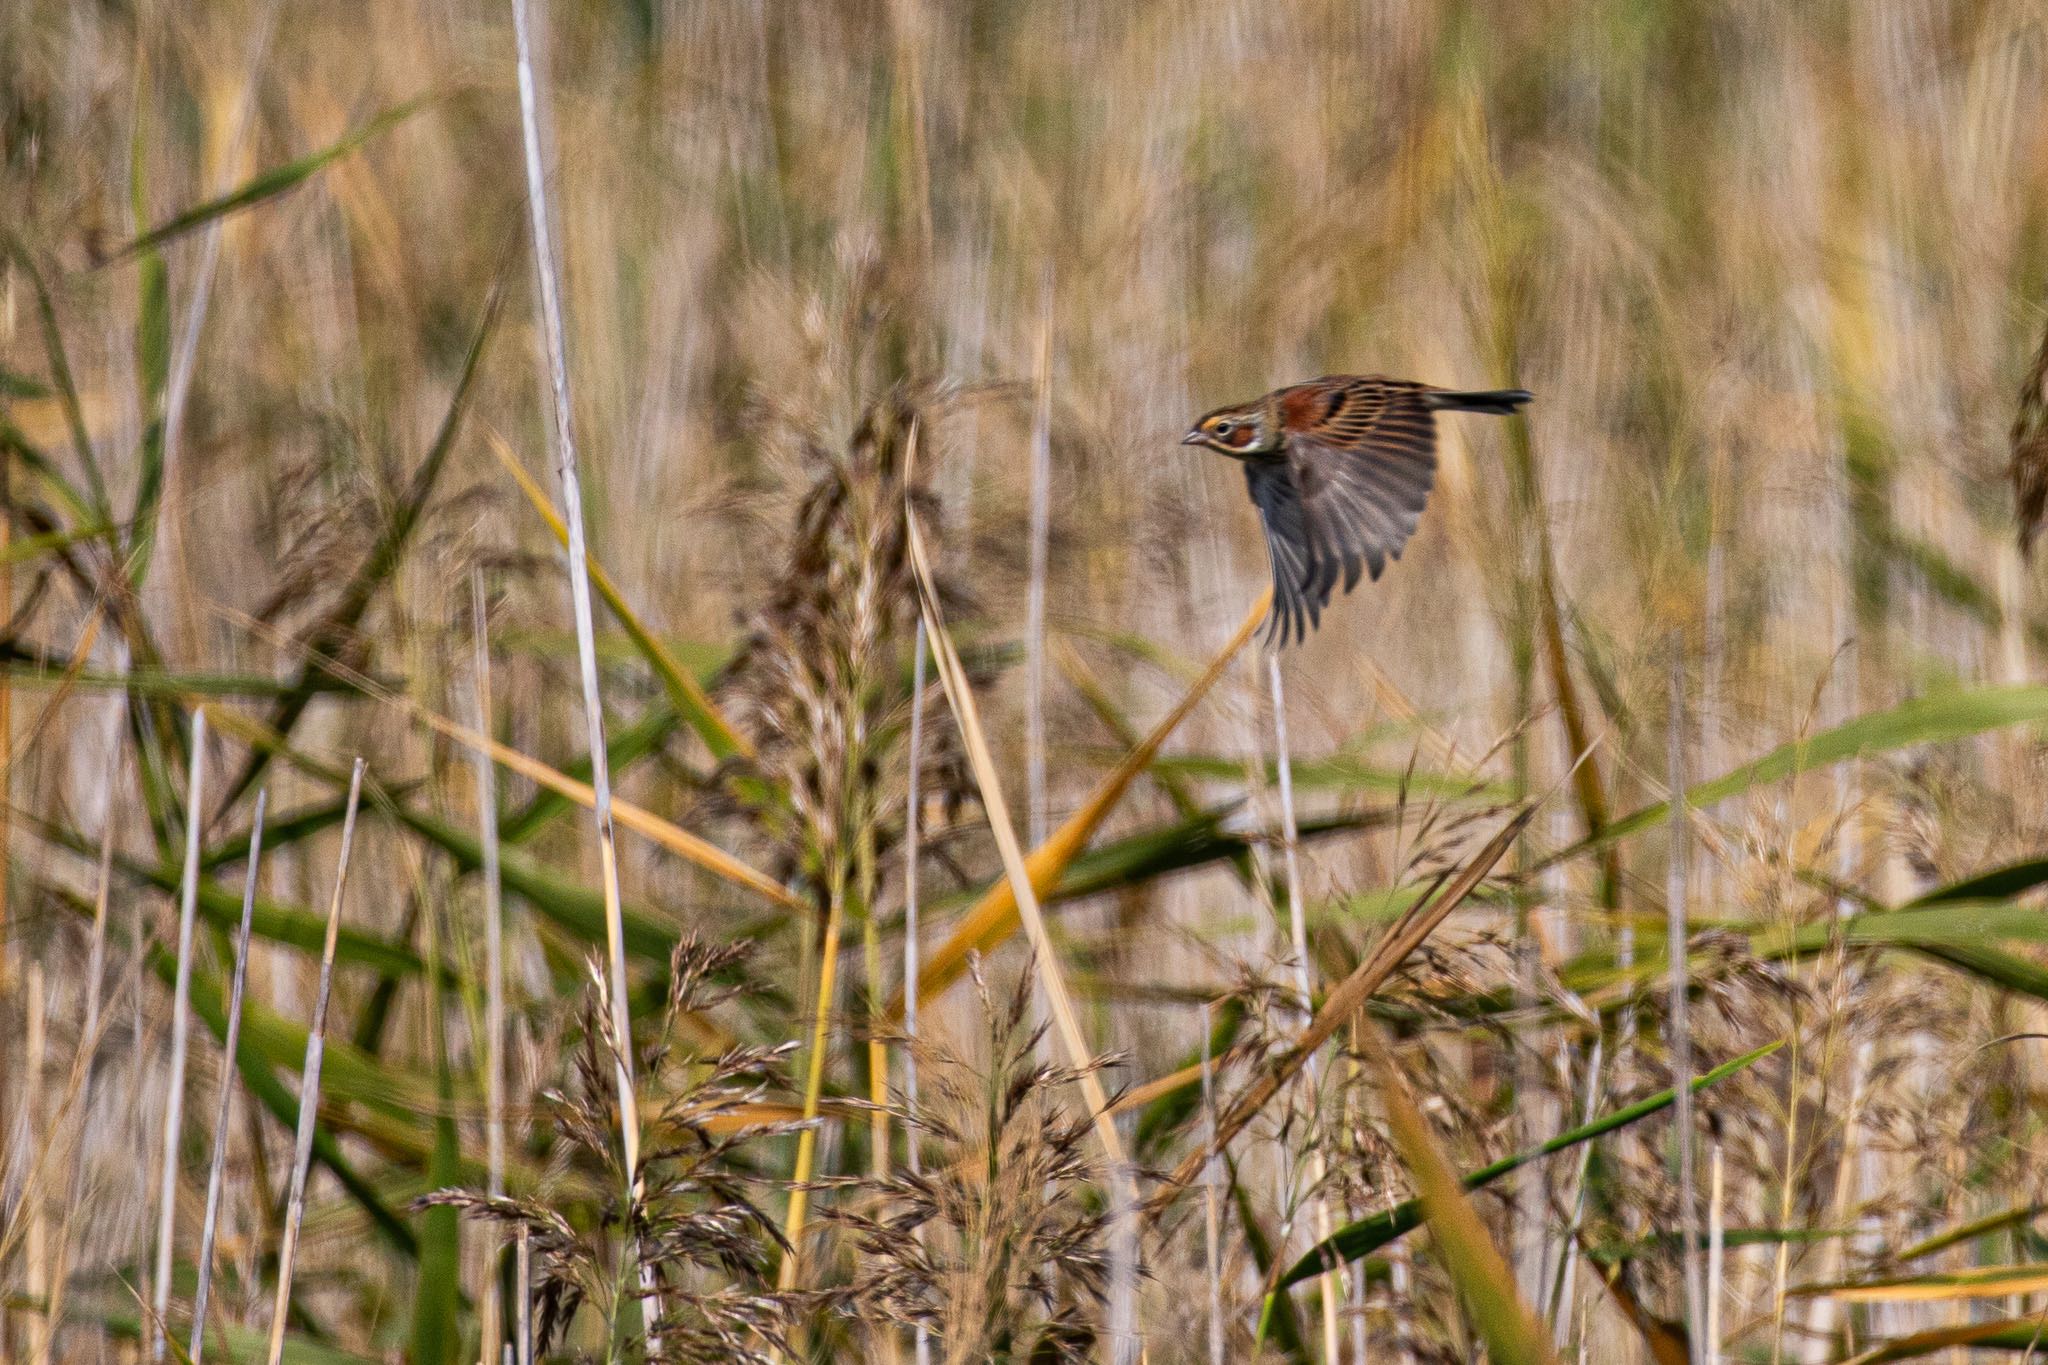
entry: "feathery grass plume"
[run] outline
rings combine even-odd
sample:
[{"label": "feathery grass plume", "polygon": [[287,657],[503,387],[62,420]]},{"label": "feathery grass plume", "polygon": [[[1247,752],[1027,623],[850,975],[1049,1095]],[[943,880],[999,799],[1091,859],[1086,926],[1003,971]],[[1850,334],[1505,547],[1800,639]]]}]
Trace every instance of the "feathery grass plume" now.
[{"label": "feathery grass plume", "polygon": [[[823,1087],[842,933],[850,915],[863,930],[868,1015],[879,1021],[887,1010],[874,908],[882,863],[902,839],[906,788],[895,783],[906,727],[916,614],[907,518],[912,506],[928,517],[936,503],[927,489],[909,483],[909,440],[919,412],[915,397],[900,389],[868,407],[843,448],[800,438],[812,480],[798,506],[794,536],[768,602],[758,615],[730,680],[735,713],[755,737],[759,770],[788,795],[787,809],[766,813],[761,823],[780,846],[783,874],[803,884],[821,916],[822,933],[803,1100],[805,1118],[815,1118]],[[784,1290],[796,1285],[816,1152],[815,1128],[800,1137],[785,1231],[795,1249],[780,1276]],[[931,732],[918,787],[925,792],[959,792],[965,785],[957,750],[944,730]],[[883,1087],[887,1062],[878,1048],[869,1050],[870,1081]],[[887,1139],[880,1105],[871,1141],[879,1151]]]},{"label": "feathery grass plume", "polygon": [[[756,739],[760,768],[787,788],[791,809],[768,820],[784,854],[780,873],[803,880],[821,897],[837,875],[849,875],[863,847],[877,859],[898,844],[902,830],[901,788],[879,780],[908,720],[910,658],[917,620],[915,587],[907,547],[906,509],[913,506],[928,526],[938,515],[937,499],[924,483],[905,484],[906,441],[920,411],[919,397],[900,389],[868,407],[843,447],[803,433],[795,436],[811,480],[797,507],[793,533],[766,603],[756,614],[724,686],[736,718]],[[955,806],[972,790],[956,740],[945,726],[926,730],[921,789]]]},{"label": "feathery grass plume", "polygon": [[[1081,1361],[1092,1358],[1106,1308],[1113,1215],[1091,1191],[1111,1178],[1094,1144],[1092,1115],[1073,1112],[1063,1100],[1077,1080],[1075,1069],[1039,1060],[1042,1028],[1028,1023],[1032,974],[1025,970],[1006,999],[992,994],[977,966],[972,975],[988,1027],[985,1068],[925,1036],[909,1044],[918,1057],[921,1089],[917,1110],[899,1109],[894,1116],[926,1147],[922,1173],[906,1170],[859,1185],[864,1196],[822,1215],[845,1232],[855,1253],[848,1283],[832,1292],[836,1306],[879,1331],[908,1322],[926,1327],[945,1365],[992,1360]],[[1099,1070],[1113,1059],[1096,1058],[1088,1069]]]},{"label": "feathery grass plume", "polygon": [[[635,1067],[650,1091],[668,1096],[648,1117],[637,1186],[624,1204],[613,1192],[627,1188],[615,1122],[617,1050],[606,972],[593,960],[581,1009],[582,1036],[566,1087],[545,1093],[558,1144],[551,1187],[531,1196],[498,1196],[465,1188],[438,1191],[418,1201],[421,1206],[450,1206],[504,1224],[531,1249],[536,1317],[531,1348],[537,1357],[559,1343],[576,1360],[641,1354],[654,1361],[693,1362],[716,1358],[755,1365],[788,1350],[786,1328],[805,1299],[776,1291],[771,1281],[775,1252],[786,1249],[773,1215],[758,1202],[749,1147],[759,1140],[788,1136],[803,1125],[783,1119],[753,1119],[766,1098],[787,1096],[786,1060],[795,1045],[732,1047],[716,1055],[681,1052],[672,1045],[682,1017],[704,1013],[744,992],[740,980],[752,943],[713,945],[686,936],[671,955],[667,1010]],[[570,1324],[584,1308],[604,1327],[605,1349],[586,1357],[568,1335]],[[615,1336],[638,1315],[622,1313],[623,1304],[651,1298],[664,1309],[644,1334],[624,1341]],[[605,1193],[593,1209],[572,1208],[567,1192],[586,1184]],[[616,1250],[630,1244],[649,1278],[643,1283]]]}]

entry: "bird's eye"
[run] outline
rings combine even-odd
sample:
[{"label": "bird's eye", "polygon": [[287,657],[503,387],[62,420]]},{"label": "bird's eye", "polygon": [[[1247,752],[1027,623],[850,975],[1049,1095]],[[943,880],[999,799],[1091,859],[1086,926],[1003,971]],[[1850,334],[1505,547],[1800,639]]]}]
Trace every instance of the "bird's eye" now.
[{"label": "bird's eye", "polygon": [[1236,423],[1229,421],[1224,421],[1217,424],[1214,430],[1217,437],[1228,438],[1236,431]]}]

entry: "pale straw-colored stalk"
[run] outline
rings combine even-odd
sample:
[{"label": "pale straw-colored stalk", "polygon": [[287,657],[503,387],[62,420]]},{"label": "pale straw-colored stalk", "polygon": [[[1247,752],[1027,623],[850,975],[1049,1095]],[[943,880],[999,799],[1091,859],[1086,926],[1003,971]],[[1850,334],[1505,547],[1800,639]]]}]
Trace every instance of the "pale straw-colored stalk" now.
[{"label": "pale straw-colored stalk", "polygon": [[[550,389],[556,462],[562,493],[562,514],[568,530],[568,569],[588,745],[592,768],[591,784],[605,909],[612,1024],[618,1045],[614,1061],[627,1200],[638,1198],[640,1127],[633,1072],[633,1050],[619,878],[614,833],[610,776],[598,675],[588,556],[559,278],[543,153],[544,142],[528,0],[512,0],[523,149],[532,244]],[[661,1316],[660,1299],[655,1295],[651,1267],[642,1262],[639,1279],[647,1300],[648,1326]],[[658,1337],[649,1329],[647,1347],[658,1355]]]},{"label": "pale straw-colored stalk", "polygon": [[287,1322],[292,1279],[317,1118],[324,1038],[341,909],[351,855],[365,763],[359,756],[353,764],[345,810],[337,868],[327,917],[320,970],[303,1066],[295,1142],[277,1270],[277,1281],[266,1356],[268,1365],[280,1365]]},{"label": "pale straw-colored stalk", "polygon": [[515,1254],[515,1307],[516,1365],[533,1365],[531,1263],[530,1228],[523,1221],[518,1229]]},{"label": "pale straw-colored stalk", "polygon": [[169,1072],[161,1136],[162,1154],[159,1177],[157,1234],[152,1289],[151,1356],[160,1361],[165,1353],[165,1321],[170,1295],[178,1155],[189,1025],[188,1014],[192,943],[197,900],[202,826],[206,725],[204,711],[195,709],[192,722],[185,824],[185,862],[182,876],[176,966],[173,991]]},{"label": "pale straw-colored stalk", "polygon": [[230,1132],[253,908],[257,890],[268,790],[258,790],[253,814],[242,908],[234,949],[235,955],[223,1045],[219,1100],[214,1128],[188,1350],[191,1365],[201,1365],[205,1327],[225,1161]]},{"label": "pale straw-colored stalk", "polygon": [[[495,768],[486,752],[472,748],[480,847],[486,969],[485,1030],[486,1165],[487,1194],[496,1199],[504,1194],[504,1038],[505,1022],[502,944],[502,903]],[[492,731],[490,653],[485,594],[481,572],[473,569],[471,583],[473,638],[472,702],[471,727],[487,736]],[[480,1298],[482,1362],[497,1365],[502,1332],[497,1265],[503,1238],[493,1233],[485,1260],[485,1273]]]}]

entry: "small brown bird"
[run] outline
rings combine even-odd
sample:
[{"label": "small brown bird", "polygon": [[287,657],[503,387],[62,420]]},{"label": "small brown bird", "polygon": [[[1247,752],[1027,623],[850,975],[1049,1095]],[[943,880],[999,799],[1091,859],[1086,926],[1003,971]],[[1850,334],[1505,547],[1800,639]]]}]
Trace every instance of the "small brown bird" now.
[{"label": "small brown bird", "polygon": [[1378,376],[1339,375],[1282,388],[1249,403],[1218,409],[1204,416],[1182,439],[1182,444],[1203,446],[1244,462],[1251,498],[1263,518],[1275,595],[1265,635],[1268,645],[1302,640],[1318,620],[1341,573],[1347,593],[1365,568],[1376,581],[1389,559],[1396,559],[1413,533],[1434,481],[1436,412],[1453,410],[1511,416],[1534,396],[1523,389],[1460,392]]}]

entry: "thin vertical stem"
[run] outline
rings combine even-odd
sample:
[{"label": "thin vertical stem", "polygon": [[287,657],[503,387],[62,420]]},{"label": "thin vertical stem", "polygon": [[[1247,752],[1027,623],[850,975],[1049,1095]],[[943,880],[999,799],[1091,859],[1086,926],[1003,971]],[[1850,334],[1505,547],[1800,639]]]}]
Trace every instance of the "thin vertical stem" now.
[{"label": "thin vertical stem", "polygon": [[206,722],[203,708],[193,713],[185,820],[185,861],[181,885],[177,956],[172,1009],[170,1066],[163,1119],[156,1250],[153,1277],[152,1359],[161,1360],[165,1352],[165,1323],[170,1291],[179,1140],[189,1026],[188,1013],[192,944],[199,874]]},{"label": "thin vertical stem", "polygon": [[224,1040],[219,1102],[214,1130],[188,1352],[192,1365],[199,1365],[203,1357],[203,1341],[226,1152],[229,1140],[253,906],[257,888],[268,790],[259,790],[255,803],[241,917],[235,943],[235,955]]},{"label": "thin vertical stem", "polygon": [[622,1133],[628,1186],[637,1185],[640,1133],[632,1073],[631,1036],[609,768],[598,676],[584,512],[577,460],[565,334],[543,159],[541,126],[527,0],[512,0],[517,50],[517,72],[532,239],[551,392],[557,470],[562,487],[562,515],[568,531],[567,557],[588,747],[592,761],[591,783],[602,870],[613,1022],[620,1045],[617,1062]]},{"label": "thin vertical stem", "polygon": [[[504,1043],[505,1021],[502,946],[502,902],[495,767],[487,753],[472,747],[480,844],[486,968],[485,1052],[487,1191],[493,1199],[504,1194]],[[490,650],[486,599],[481,570],[471,571],[473,650],[471,726],[483,735],[492,734]],[[481,1297],[481,1358],[487,1365],[497,1365],[502,1332],[498,1264],[503,1238],[494,1235],[487,1245],[485,1280]]]},{"label": "thin vertical stem", "polygon": [[352,848],[365,764],[359,756],[353,765],[344,818],[336,876],[327,917],[320,972],[303,1066],[294,1155],[278,1262],[277,1281],[266,1359],[269,1365],[280,1365],[296,1250],[304,1206],[304,1195],[317,1118],[321,1067],[324,1054],[324,1033],[329,1002],[340,915]]},{"label": "thin vertical stem", "polygon": [[[1205,1266],[1208,1294],[1208,1345],[1211,1365],[1224,1365],[1226,1358],[1221,1282],[1221,1165],[1219,1156],[1212,1153],[1204,1169],[1205,1203]],[[1215,1114],[1211,1051],[1214,1023],[1213,1002],[1205,1002],[1202,1013],[1201,1097],[1204,1120],[1204,1144],[1212,1147],[1215,1133]]]},{"label": "thin vertical stem", "polygon": [[1684,678],[1682,642],[1674,631],[1669,650],[1669,713],[1667,717],[1667,784],[1670,792],[1669,843],[1667,858],[1667,951],[1669,963],[1669,997],[1666,1033],[1672,1073],[1679,1199],[1678,1227],[1684,1283],[1685,1323],[1694,1365],[1702,1362],[1701,1292],[1694,1162],[1690,1039],[1687,1012],[1689,985],[1688,954],[1689,924],[1688,913],[1689,831],[1684,762]]},{"label": "thin vertical stem", "polygon": [[515,1309],[516,1365],[533,1365],[534,1345],[532,1338],[531,1267],[530,1229],[522,1222],[517,1233],[515,1257]]},{"label": "thin vertical stem", "polygon": [[[1267,655],[1276,747],[1276,770],[1281,807],[1284,863],[1293,961],[1302,1022],[1305,1026],[1314,1014],[1303,892],[1300,872],[1298,828],[1293,799],[1290,746],[1283,684],[1277,651]],[[1316,1188],[1312,1215],[1318,1244],[1332,1235],[1328,1206],[1319,1189],[1325,1174],[1324,1159],[1316,1143],[1319,1061],[1312,1055],[1304,1065],[1310,1109],[1305,1138],[1310,1147],[1308,1175],[1311,1186]],[[1335,1362],[1340,1356],[1338,1305],[1343,1292],[1343,1271],[1334,1267],[1320,1275],[1319,1284],[1325,1360]]]},{"label": "thin vertical stem", "polygon": [[[927,685],[928,645],[924,623],[920,618],[915,631],[904,845],[904,889],[905,909],[903,990],[904,1006],[904,1078],[906,1114],[911,1121],[906,1130],[906,1162],[912,1175],[921,1174],[920,1135],[916,1124],[919,1100],[917,1049],[919,1018],[919,993],[917,985],[920,968],[919,872],[924,726],[924,698]],[[914,1328],[914,1358],[917,1365],[930,1365],[929,1332],[921,1318]],[[921,1222],[914,1234],[921,1245],[926,1234]]]}]

